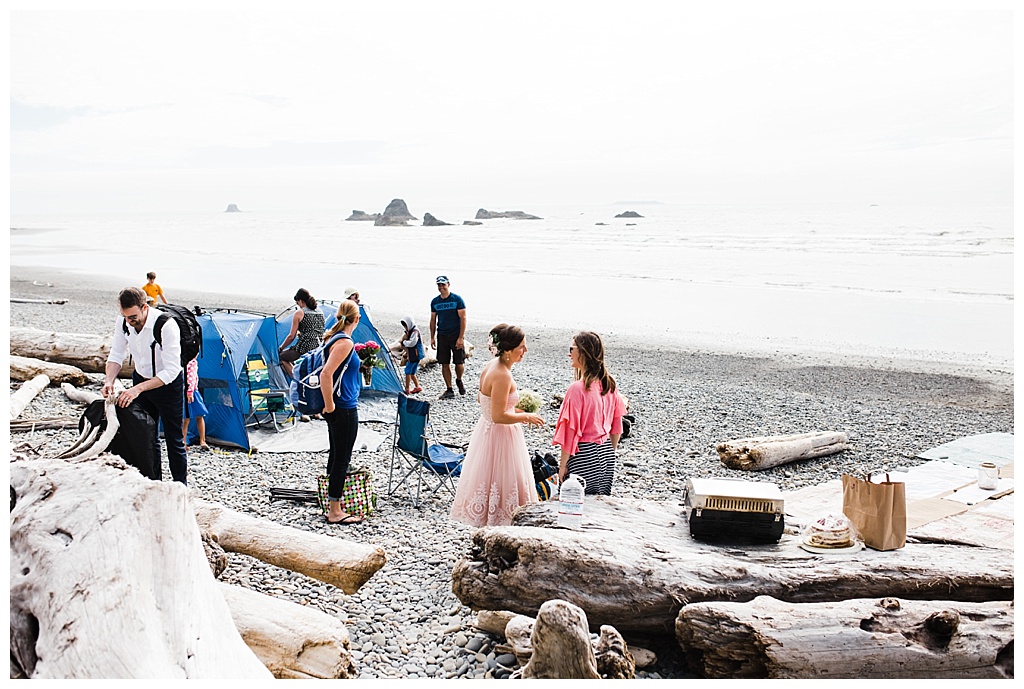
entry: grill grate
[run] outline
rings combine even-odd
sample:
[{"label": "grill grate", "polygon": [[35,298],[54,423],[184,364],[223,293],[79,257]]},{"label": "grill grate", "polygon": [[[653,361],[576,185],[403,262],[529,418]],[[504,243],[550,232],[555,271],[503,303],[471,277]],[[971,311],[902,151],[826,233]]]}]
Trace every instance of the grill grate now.
[{"label": "grill grate", "polygon": [[707,496],[704,501],[704,509],[711,509],[733,511],[771,513],[775,512],[774,502],[769,500],[761,500],[748,498],[744,498],[713,496]]}]

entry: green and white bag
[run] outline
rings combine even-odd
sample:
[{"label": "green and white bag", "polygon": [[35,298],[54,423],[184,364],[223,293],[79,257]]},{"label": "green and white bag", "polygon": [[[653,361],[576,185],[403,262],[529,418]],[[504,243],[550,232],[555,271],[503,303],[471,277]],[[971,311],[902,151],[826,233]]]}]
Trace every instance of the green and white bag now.
[{"label": "green and white bag", "polygon": [[[343,510],[348,514],[360,516],[368,515],[376,509],[377,496],[372,483],[372,474],[367,470],[349,471],[346,477],[341,501]],[[328,496],[329,476],[320,474],[317,478],[317,488],[318,502],[325,516],[328,512]]]}]

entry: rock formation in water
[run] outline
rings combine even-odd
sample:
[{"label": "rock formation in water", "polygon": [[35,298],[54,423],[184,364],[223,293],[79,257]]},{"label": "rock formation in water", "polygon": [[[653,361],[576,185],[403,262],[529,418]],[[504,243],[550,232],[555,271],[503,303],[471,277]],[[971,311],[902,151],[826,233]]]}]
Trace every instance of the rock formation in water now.
[{"label": "rock formation in water", "polygon": [[436,218],[431,213],[425,213],[423,219],[423,226],[444,226],[453,224]]},{"label": "rock formation in water", "polygon": [[361,210],[353,210],[351,215],[345,221],[374,221],[380,217],[380,213],[368,214]]},{"label": "rock formation in water", "polygon": [[613,217],[618,218],[642,218],[643,216],[636,212],[630,210],[616,215]]},{"label": "rock formation in water", "polygon": [[393,199],[388,205],[384,211],[374,222],[375,226],[407,225],[407,220],[417,220],[417,218],[410,213],[406,204],[403,199]]},{"label": "rock formation in water", "polygon": [[501,218],[528,219],[529,220],[542,218],[519,211],[492,212],[482,208],[477,211],[475,218],[478,220],[483,220]]},{"label": "rock formation in water", "polygon": [[233,204],[228,204],[228,205],[225,212],[241,212],[237,206],[238,205],[231,203]]},{"label": "rock formation in water", "polygon": [[474,226],[478,226],[483,224],[484,223],[478,221],[472,220],[465,220],[462,225]]}]

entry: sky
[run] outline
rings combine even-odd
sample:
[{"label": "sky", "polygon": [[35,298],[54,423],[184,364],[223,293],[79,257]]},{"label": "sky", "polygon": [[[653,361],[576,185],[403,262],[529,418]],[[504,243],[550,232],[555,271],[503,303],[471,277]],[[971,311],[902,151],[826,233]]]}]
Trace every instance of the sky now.
[{"label": "sky", "polygon": [[860,3],[865,9],[818,9],[807,3],[536,3],[527,1],[497,8],[485,3],[378,3],[372,8],[325,11],[321,3],[290,3],[288,11],[257,3],[176,4],[185,9],[130,11],[120,2],[105,10],[69,11],[70,3],[17,3],[10,15],[10,201],[12,214],[222,210],[231,202],[246,210],[349,209],[352,198],[416,198],[438,205],[510,208],[540,204],[837,202],[1013,204],[1013,16],[1007,3],[989,3],[974,11],[962,3]]}]

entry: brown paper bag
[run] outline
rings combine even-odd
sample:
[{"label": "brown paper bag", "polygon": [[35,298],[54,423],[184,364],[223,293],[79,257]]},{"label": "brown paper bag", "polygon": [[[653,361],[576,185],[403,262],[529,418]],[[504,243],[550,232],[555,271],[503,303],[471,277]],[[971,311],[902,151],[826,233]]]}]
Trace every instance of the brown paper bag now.
[{"label": "brown paper bag", "polygon": [[905,484],[901,482],[890,482],[888,474],[884,483],[871,483],[869,475],[862,479],[844,474],[842,478],[843,490],[843,512],[858,529],[865,545],[877,550],[886,551],[904,547],[906,542],[906,509]]}]

